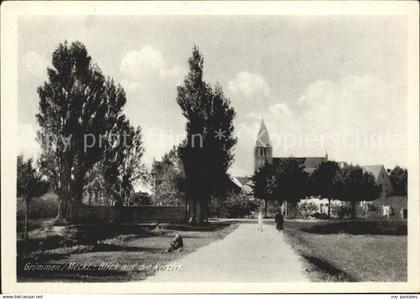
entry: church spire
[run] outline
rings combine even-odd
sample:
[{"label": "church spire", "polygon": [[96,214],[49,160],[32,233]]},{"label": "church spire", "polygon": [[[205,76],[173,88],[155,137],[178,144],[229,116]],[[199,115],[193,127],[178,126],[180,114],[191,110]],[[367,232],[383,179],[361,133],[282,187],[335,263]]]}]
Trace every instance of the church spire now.
[{"label": "church spire", "polygon": [[256,146],[257,147],[272,147],[272,145],[269,134],[264,121],[263,117],[262,116],[259,132],[257,137]]}]

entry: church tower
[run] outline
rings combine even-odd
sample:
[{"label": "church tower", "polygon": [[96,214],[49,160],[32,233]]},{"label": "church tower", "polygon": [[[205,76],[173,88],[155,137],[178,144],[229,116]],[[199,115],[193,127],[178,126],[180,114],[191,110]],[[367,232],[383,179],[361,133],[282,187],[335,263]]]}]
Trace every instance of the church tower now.
[{"label": "church tower", "polygon": [[254,169],[255,171],[265,164],[266,162],[271,163],[272,163],[272,144],[270,139],[269,134],[263,119],[262,119],[256,143],[254,150]]}]

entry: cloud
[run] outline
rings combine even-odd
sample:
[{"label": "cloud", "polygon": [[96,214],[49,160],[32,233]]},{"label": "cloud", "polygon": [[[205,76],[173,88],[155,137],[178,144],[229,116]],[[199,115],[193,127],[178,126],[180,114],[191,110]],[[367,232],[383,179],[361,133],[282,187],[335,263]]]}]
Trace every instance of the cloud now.
[{"label": "cloud", "polygon": [[253,153],[259,127],[259,122],[256,121],[251,123],[247,122],[235,122],[235,132],[238,138],[238,142],[235,147],[235,161],[228,172],[234,175],[251,175],[254,167],[253,160]]},{"label": "cloud", "polygon": [[[316,81],[307,86],[296,100],[294,104],[281,102],[265,107],[263,113],[273,146],[274,156],[323,156],[327,150],[330,158],[340,161],[345,161],[361,164],[383,164],[387,167],[392,167],[397,164],[406,165],[407,134],[406,129],[406,100],[400,86],[386,83],[377,77],[368,74],[361,76],[347,76],[337,81],[329,80]],[[262,115],[251,111],[244,121],[236,126],[239,138],[236,154],[237,163],[233,166],[232,171],[242,171],[247,168],[249,175],[253,170],[253,159],[252,152]]]},{"label": "cloud", "polygon": [[248,119],[255,121],[261,120],[261,118],[274,119],[291,119],[294,115],[293,111],[292,111],[287,103],[282,102],[271,105],[267,108],[269,109],[265,109],[263,113],[261,113],[251,112],[246,115]]},{"label": "cloud", "polygon": [[270,117],[285,117],[289,118],[293,117],[293,113],[290,109],[287,103],[278,103],[269,107],[269,111]]},{"label": "cloud", "polygon": [[174,80],[178,83],[181,81],[186,73],[186,71],[184,68],[177,66],[175,66],[169,69],[163,69],[159,72],[160,76],[164,79]]},{"label": "cloud", "polygon": [[361,131],[367,133],[372,133],[396,132],[405,131],[405,99],[400,98],[396,95],[402,93],[398,91],[398,86],[387,84],[378,78],[367,74],[363,76],[346,76],[337,82],[329,81],[319,81],[315,82],[308,87],[298,99],[300,113],[306,121],[317,119],[322,121],[311,128],[315,131],[338,132],[348,132]]},{"label": "cloud", "polygon": [[150,167],[154,159],[155,160],[160,160],[163,155],[167,152],[175,145],[180,144],[185,137],[185,133],[182,131],[176,130],[176,128],[173,130],[167,130],[157,127],[143,127],[142,130],[145,149],[145,153],[144,157],[147,162],[146,164]]},{"label": "cloud", "polygon": [[18,154],[23,154],[27,158],[33,157],[35,161],[39,157],[41,150],[40,146],[36,140],[36,135],[37,129],[31,124],[24,124],[18,126],[17,141]]},{"label": "cloud", "polygon": [[21,60],[21,64],[23,68],[24,72],[37,76],[46,75],[46,71],[49,64],[48,60],[46,59],[44,55],[41,55],[34,51],[29,51],[22,56]]},{"label": "cloud", "polygon": [[168,67],[160,51],[148,45],[138,50],[126,53],[121,62],[120,69],[128,81],[148,81],[158,79],[163,79],[179,81],[185,73],[183,69],[178,66]]},{"label": "cloud", "polygon": [[121,81],[121,84],[125,90],[126,91],[131,92],[139,88],[140,84],[140,83],[136,81],[132,81],[125,79]]},{"label": "cloud", "polygon": [[259,74],[245,72],[241,72],[236,75],[234,80],[229,82],[228,85],[229,90],[234,96],[248,98],[257,98],[266,97],[270,95],[271,91],[263,76]]}]

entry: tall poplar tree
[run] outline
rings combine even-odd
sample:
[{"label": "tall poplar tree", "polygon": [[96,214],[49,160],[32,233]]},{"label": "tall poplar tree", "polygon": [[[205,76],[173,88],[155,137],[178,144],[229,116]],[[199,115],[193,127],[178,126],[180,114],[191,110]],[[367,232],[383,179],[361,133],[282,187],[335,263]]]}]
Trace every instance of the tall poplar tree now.
[{"label": "tall poplar tree", "polygon": [[[38,88],[38,92],[40,100],[37,120],[41,128],[40,133],[44,143],[48,145],[50,153],[54,153],[54,169],[58,178],[56,187],[59,199],[59,205],[57,219],[61,221],[70,213],[72,205],[80,205],[82,200],[84,186],[86,182],[86,174],[93,166],[97,162],[103,158],[104,147],[101,141],[105,133],[112,128],[124,118],[122,109],[126,102],[125,92],[120,86],[116,86],[111,79],[106,79],[99,68],[92,61],[84,45],[79,42],[69,43],[65,42],[59,44],[52,56],[52,67],[48,67],[48,81]],[[45,155],[49,154],[43,149]]]},{"label": "tall poplar tree", "polygon": [[179,147],[179,154],[184,166],[186,189],[186,195],[189,207],[189,211],[192,222],[202,222],[208,219],[208,206],[212,196],[219,195],[227,192],[227,170],[233,161],[233,148],[237,141],[234,132],[233,120],[235,116],[235,112],[228,98],[224,95],[221,87],[217,85],[214,90],[203,80],[203,72],[204,60],[198,48],[194,45],[192,55],[188,60],[189,66],[189,72],[182,85],[177,88],[177,101],[186,120],[186,140],[184,145]]}]

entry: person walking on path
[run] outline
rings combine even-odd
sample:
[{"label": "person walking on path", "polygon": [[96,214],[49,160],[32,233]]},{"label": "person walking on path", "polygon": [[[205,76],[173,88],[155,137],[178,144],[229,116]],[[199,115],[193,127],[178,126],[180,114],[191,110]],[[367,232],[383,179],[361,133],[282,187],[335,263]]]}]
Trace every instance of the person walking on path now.
[{"label": "person walking on path", "polygon": [[283,232],[284,217],[283,216],[281,212],[282,211],[278,211],[275,216],[276,228],[281,232]]},{"label": "person walking on path", "polygon": [[261,210],[260,209],[258,216],[258,229],[256,230],[263,232],[263,214]]}]

